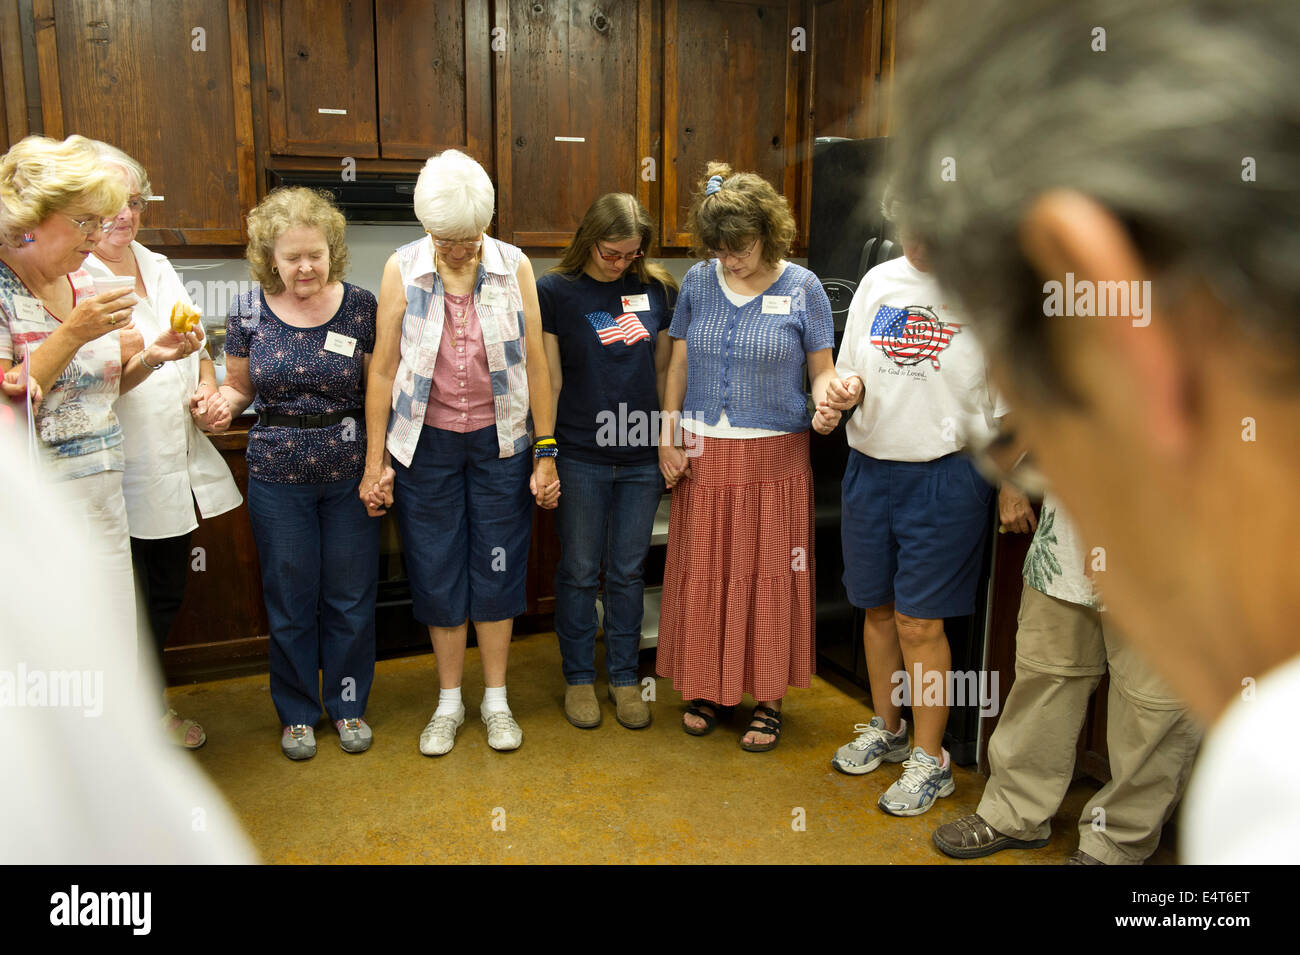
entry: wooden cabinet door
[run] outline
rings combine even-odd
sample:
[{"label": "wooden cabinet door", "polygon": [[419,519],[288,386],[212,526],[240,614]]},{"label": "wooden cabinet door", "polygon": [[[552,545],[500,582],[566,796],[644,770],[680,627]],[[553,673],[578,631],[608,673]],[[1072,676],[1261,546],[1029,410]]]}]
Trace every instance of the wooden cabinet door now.
[{"label": "wooden cabinet door", "polygon": [[880,111],[876,89],[881,66],[882,0],[813,0],[809,40],[812,137],[870,138],[879,135]]},{"label": "wooden cabinet door", "polygon": [[375,0],[264,0],[263,13],[269,106],[268,119],[271,153],[280,155],[378,158],[379,140],[376,115]]},{"label": "wooden cabinet door", "polygon": [[57,139],[74,132],[105,141],[126,151],[145,166],[160,202],[151,203],[138,239],[146,245],[239,244],[244,243],[243,216],[256,202],[247,35],[247,12],[244,0],[144,0],[134,3],[109,3],[104,0],[32,0],[44,133]]},{"label": "wooden cabinet door", "polygon": [[735,171],[757,172],[790,200],[798,222],[802,203],[799,195],[803,161],[799,145],[799,60],[807,54],[792,49],[792,32],[802,26],[800,0],[664,0],[664,80],[662,228],[664,245],[688,246],[687,219],[692,193],[709,160],[726,160]]},{"label": "wooden cabinet door", "polygon": [[375,17],[380,154],[385,159],[422,159],[448,148],[459,148],[492,169],[491,121],[492,117],[488,0],[447,0],[435,4],[420,0],[376,0]]},{"label": "wooden cabinet door", "polygon": [[642,177],[642,158],[651,157],[650,80],[650,39],[652,20],[650,0],[620,3],[598,0],[497,0],[494,31],[505,47],[494,55],[497,87],[498,236],[519,246],[559,247],[567,244],[590,203],[605,192],[631,192],[648,205],[648,180]]}]

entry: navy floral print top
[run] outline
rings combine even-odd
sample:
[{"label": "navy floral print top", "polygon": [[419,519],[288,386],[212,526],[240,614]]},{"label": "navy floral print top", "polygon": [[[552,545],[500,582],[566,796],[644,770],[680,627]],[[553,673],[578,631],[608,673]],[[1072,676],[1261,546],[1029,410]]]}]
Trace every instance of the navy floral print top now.
[{"label": "navy floral print top", "polygon": [[[226,355],[249,360],[249,375],[256,392],[254,410],[277,415],[329,414],[364,408],[364,358],[374,350],[377,302],[372,292],[344,282],[344,294],[339,309],[329,321],[313,329],[290,326],[273,313],[260,289],[243,295],[233,303],[227,319]],[[320,428],[301,428],[255,425],[248,436],[247,462],[250,476],[262,481],[286,484],[322,484],[346,479],[359,480],[364,470],[366,439],[364,413],[358,413],[336,424]]]}]

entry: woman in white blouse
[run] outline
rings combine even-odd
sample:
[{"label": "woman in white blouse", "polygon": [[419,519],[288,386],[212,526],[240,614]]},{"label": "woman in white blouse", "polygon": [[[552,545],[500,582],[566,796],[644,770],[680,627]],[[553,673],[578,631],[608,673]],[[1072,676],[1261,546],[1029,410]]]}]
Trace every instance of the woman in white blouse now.
[{"label": "woman in white blouse", "polygon": [[[194,502],[205,519],[236,509],[243,501],[225,462],[199,428],[210,429],[229,422],[229,410],[218,392],[214,366],[205,348],[182,360],[169,363],[119,400],[114,407],[122,425],[125,462],[123,485],[135,575],[154,637],[160,676],[165,643],[182,601],[191,559],[190,535],[197,526]],[[139,162],[110,144],[96,143],[103,161],[120,169],[130,195],[111,232],[104,233],[84,267],[96,276],[117,275],[135,278],[134,322],[147,341],[168,327],[173,304],[192,304],[175,270],[165,256],[154,253],[135,241],[151,186],[148,177]],[[190,750],[203,745],[207,736],[198,722],[182,718],[164,702],[163,727],[172,741]]]}]

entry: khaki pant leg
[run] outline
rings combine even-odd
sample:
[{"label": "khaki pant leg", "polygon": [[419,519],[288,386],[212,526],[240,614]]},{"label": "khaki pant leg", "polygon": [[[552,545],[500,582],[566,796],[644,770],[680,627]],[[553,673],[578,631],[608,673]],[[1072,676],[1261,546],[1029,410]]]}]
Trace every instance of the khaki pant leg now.
[{"label": "khaki pant leg", "polygon": [[1185,706],[1124,641],[1105,614],[1103,618],[1103,630],[1111,677],[1107,716],[1107,745],[1112,779],[1086,805],[1080,820],[1080,849],[1107,864],[1142,864],[1157,847],[1162,826],[1168,820],[1185,788],[1202,733]]},{"label": "khaki pant leg", "polygon": [[1045,595],[1025,585],[1018,620],[1015,680],[988,748],[991,773],[977,811],[995,830],[1025,840],[1049,837],[1051,822],[1072,780],[1078,738],[1090,698],[1105,670],[1105,650],[1097,611]]}]

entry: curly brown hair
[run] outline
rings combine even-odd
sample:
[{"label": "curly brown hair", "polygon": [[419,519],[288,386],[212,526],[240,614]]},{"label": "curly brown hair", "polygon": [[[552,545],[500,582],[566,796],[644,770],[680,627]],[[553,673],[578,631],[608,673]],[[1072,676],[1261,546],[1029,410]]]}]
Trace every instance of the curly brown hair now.
[{"label": "curly brown hair", "polygon": [[280,187],[272,191],[249,213],[247,226],[249,239],[246,256],[252,278],[259,283],[267,294],[279,294],[286,287],[274,269],[273,257],[275,242],[288,229],[301,226],[319,229],[326,238],[329,255],[328,283],[338,282],[347,271],[349,258],[345,237],[346,221],[327,192],[300,187]]},{"label": "curly brown hair", "polygon": [[[687,221],[693,242],[692,253],[701,258],[708,258],[710,250],[744,251],[757,238],[762,240],[762,259],[767,268],[773,268],[789,253],[796,231],[795,221],[786,199],[765,179],[753,172],[734,173],[728,163],[711,160],[697,186]],[[714,175],[722,177],[721,188],[710,196],[706,195],[707,184]]]}]

